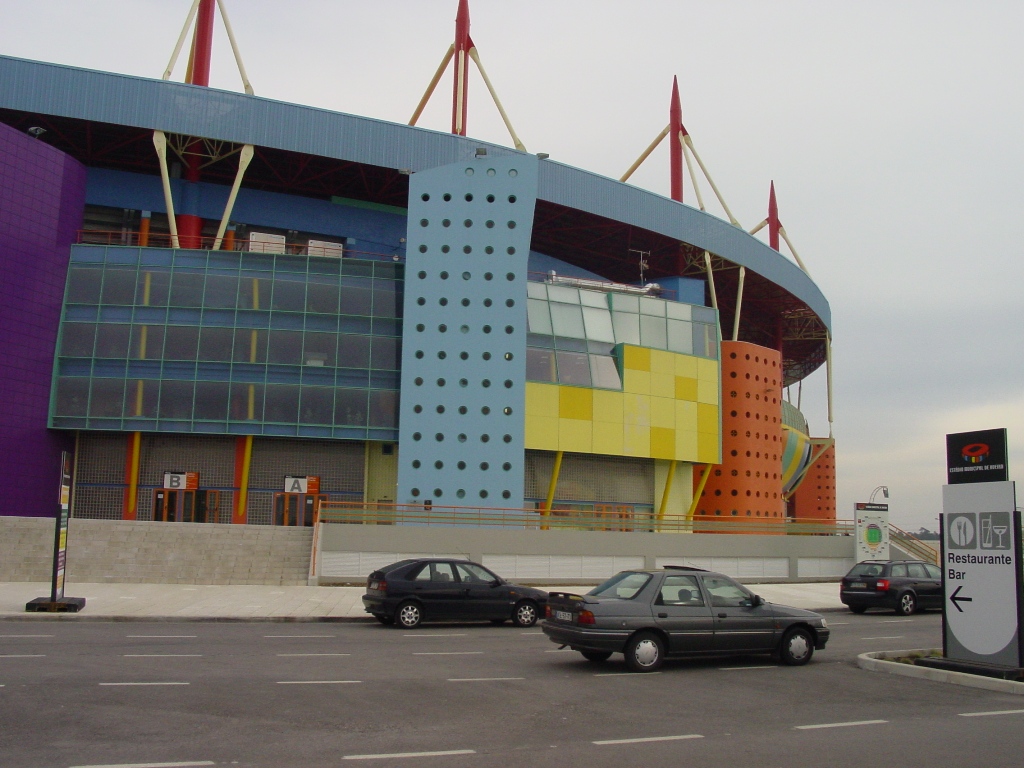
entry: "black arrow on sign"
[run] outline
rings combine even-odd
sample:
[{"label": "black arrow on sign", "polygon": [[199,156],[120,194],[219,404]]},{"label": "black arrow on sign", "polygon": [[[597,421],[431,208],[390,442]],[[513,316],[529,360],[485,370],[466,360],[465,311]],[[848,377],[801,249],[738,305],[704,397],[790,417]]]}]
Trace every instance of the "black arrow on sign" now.
[{"label": "black arrow on sign", "polygon": [[972,602],[974,598],[966,597],[958,597],[963,585],[959,585],[949,599],[960,613],[964,610],[960,607],[959,602]]}]

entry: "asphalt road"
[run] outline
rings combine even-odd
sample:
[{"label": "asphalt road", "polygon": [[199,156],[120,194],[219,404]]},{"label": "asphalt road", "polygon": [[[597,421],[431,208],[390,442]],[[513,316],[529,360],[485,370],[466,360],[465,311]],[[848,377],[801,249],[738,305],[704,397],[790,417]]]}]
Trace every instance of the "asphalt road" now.
[{"label": "asphalt road", "polygon": [[569,651],[559,651],[540,631],[487,625],[433,625],[409,632],[368,623],[177,623],[38,621],[0,623],[0,765],[7,768],[132,765],[312,767],[350,764],[414,766],[792,766],[807,763],[832,766],[1019,766],[1024,746],[1024,697],[863,671],[854,662],[863,651],[933,647],[940,643],[940,616],[934,612],[905,619],[889,614],[830,613],[831,644],[806,667],[789,669],[764,658],[670,662],[657,674],[627,674],[619,657],[596,665]]}]

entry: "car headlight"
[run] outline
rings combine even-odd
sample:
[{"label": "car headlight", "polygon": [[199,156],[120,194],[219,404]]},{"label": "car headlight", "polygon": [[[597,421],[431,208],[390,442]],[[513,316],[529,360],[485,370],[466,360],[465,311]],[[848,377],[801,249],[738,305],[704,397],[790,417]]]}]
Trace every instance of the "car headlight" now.
[{"label": "car headlight", "polygon": [[825,619],[821,619],[820,622],[819,626],[823,628],[827,628],[828,626],[827,622]]}]

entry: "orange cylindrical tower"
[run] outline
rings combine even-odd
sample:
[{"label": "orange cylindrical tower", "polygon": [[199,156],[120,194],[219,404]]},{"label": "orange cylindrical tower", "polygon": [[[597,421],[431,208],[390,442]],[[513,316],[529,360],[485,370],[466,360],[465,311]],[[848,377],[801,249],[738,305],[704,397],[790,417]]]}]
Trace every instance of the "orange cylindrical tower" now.
[{"label": "orange cylindrical tower", "polygon": [[[788,512],[792,519],[799,521],[835,521],[837,516],[836,505],[836,479],[835,446],[832,445],[809,467],[803,480],[791,498]],[[821,448],[814,445],[812,440],[812,454],[816,455]]]},{"label": "orange cylindrical tower", "polygon": [[722,464],[713,468],[696,507],[694,519],[713,521],[737,520],[782,523],[786,519],[782,483],[782,377],[781,354],[777,351],[746,342],[723,341],[721,366],[722,386]]}]

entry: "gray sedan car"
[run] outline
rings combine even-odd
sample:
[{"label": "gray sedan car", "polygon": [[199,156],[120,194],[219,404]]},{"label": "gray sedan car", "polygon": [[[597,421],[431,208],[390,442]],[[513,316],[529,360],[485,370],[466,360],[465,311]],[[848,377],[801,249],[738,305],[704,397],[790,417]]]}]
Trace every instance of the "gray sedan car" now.
[{"label": "gray sedan car", "polygon": [[687,567],[669,567],[661,570],[623,571],[585,595],[557,592],[550,593],[542,629],[552,641],[580,652],[588,661],[603,662],[616,652],[623,653],[629,670],[648,673],[661,667],[666,658],[725,655],[774,654],[786,665],[802,665],[811,660],[814,650],[824,649],[830,635],[825,618],[814,612],[765,602],[762,598],[723,574]]}]

